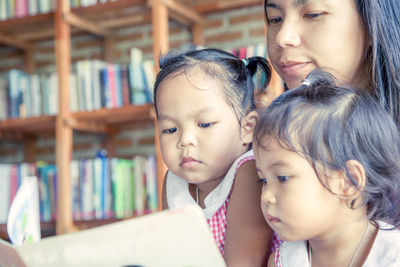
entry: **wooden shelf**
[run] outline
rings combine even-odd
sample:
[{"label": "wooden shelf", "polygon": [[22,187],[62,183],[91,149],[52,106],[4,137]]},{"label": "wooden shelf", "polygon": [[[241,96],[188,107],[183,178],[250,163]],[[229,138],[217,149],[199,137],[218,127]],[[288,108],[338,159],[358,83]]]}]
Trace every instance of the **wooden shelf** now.
[{"label": "wooden shelf", "polygon": [[[56,234],[72,232],[78,228],[92,227],[111,222],[107,221],[73,222],[71,199],[70,162],[73,152],[73,130],[103,133],[107,134],[106,146],[111,146],[111,152],[117,126],[121,124],[143,121],[152,121],[157,132],[157,126],[153,104],[138,106],[130,105],[114,109],[101,109],[96,111],[71,113],[69,106],[69,75],[71,71],[71,34],[88,33],[104,37],[105,55],[105,60],[112,61],[111,55],[113,39],[112,29],[143,24],[151,24],[153,28],[153,53],[154,61],[158,62],[159,53],[164,53],[169,50],[168,32],[169,19],[174,19],[192,28],[194,42],[200,45],[204,44],[203,32],[204,20],[201,15],[192,6],[184,5],[182,0],[120,0],[92,6],[70,9],[69,0],[57,0],[56,10],[47,14],[12,19],[0,22],[0,43],[16,47],[23,50],[25,54],[25,65],[30,67],[26,69],[31,72],[35,70],[33,56],[35,48],[33,42],[47,39],[54,40],[54,50],[56,68],[58,75],[58,93],[59,110],[57,116],[7,120],[0,122],[0,139],[6,135],[21,133],[27,137],[25,156],[28,162],[34,161],[34,145],[35,139],[26,134],[38,134],[47,129],[54,131],[56,144],[55,155],[58,174],[58,191]],[[155,133],[159,203],[161,202],[161,189],[166,168],[162,160],[159,144],[158,135]]]},{"label": "wooden shelf", "polygon": [[153,104],[147,104],[143,105],[129,105],[118,108],[110,109],[103,108],[101,109],[89,112],[77,112],[72,114],[72,118],[73,117],[78,120],[87,120],[109,124],[117,124],[147,120],[153,120],[155,112]]},{"label": "wooden shelf", "polygon": [[[72,8],[70,14],[66,14],[65,18],[74,26],[71,30],[71,35],[80,34],[88,31],[96,34],[105,35],[97,31],[93,32],[90,28],[84,27],[89,23],[96,26],[104,31],[120,28],[151,23],[151,7],[148,0],[119,0],[112,2],[100,3],[92,6],[84,7]],[[49,13],[10,19],[4,21],[0,21],[0,42],[11,45],[6,38],[15,40],[14,45],[23,49],[29,42],[50,39],[55,36],[54,27],[54,19],[55,11]],[[166,5],[171,11],[170,17],[185,24],[193,24],[193,22],[199,23],[203,20],[197,10],[188,8],[183,6],[180,1],[164,0]],[[221,8],[218,5],[213,7],[208,6],[199,8],[208,11],[212,10],[217,11],[216,8]],[[76,22],[76,18],[80,18],[80,22]],[[18,42],[26,42],[18,46]]]},{"label": "wooden shelf", "polygon": [[[72,8],[71,13],[78,15],[80,18],[93,23],[106,30],[151,23],[151,8],[148,0],[119,0],[119,1],[100,3],[92,6],[84,7]],[[54,11],[49,13],[10,19],[4,21],[0,21],[0,42],[11,45],[5,37],[15,40],[15,45],[20,48],[24,49],[28,42],[50,39],[54,37]],[[164,4],[170,9],[172,18],[185,24],[191,24],[194,22],[201,23],[203,19],[199,15],[246,7],[257,5],[262,5],[263,0],[232,0],[216,1],[168,0],[163,0]],[[83,29],[78,27],[74,27],[70,30],[72,35],[84,33],[88,29]],[[18,42],[26,42],[23,44],[18,46]]]},{"label": "wooden shelf", "polygon": [[[155,113],[153,104],[146,104],[144,105],[129,105],[118,108],[110,109],[104,108],[89,112],[85,111],[73,113],[72,117],[80,121],[93,121],[99,123],[110,125],[122,124],[143,121],[152,121],[155,117]],[[41,134],[43,131],[54,130],[55,126],[55,116],[42,116],[40,117],[23,118],[9,119],[0,121],[0,138],[1,135],[18,133],[18,135],[29,134]]]},{"label": "wooden shelf", "polygon": [[0,138],[6,136],[4,137],[10,136],[18,139],[19,136],[28,135],[34,135],[42,133],[45,131],[53,131],[55,127],[55,116],[42,116],[40,117],[21,118],[9,119],[0,121]]}]

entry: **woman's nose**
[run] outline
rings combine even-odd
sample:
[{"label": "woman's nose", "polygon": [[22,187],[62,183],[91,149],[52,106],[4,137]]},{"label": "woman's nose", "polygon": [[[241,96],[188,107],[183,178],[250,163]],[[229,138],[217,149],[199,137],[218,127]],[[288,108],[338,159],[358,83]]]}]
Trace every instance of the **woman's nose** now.
[{"label": "woman's nose", "polygon": [[301,45],[300,27],[299,23],[294,20],[295,19],[286,18],[282,23],[280,28],[279,29],[276,34],[275,40],[276,46],[279,48],[294,47]]}]

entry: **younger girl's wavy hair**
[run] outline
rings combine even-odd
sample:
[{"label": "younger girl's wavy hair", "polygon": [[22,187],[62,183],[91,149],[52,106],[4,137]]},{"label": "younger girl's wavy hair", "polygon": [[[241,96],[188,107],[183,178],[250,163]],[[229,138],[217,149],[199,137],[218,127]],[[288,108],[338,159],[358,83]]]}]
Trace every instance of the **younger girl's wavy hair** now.
[{"label": "younger girl's wavy hair", "polygon": [[[219,82],[224,91],[228,103],[232,108],[240,122],[242,118],[255,108],[255,103],[254,96],[255,92],[265,90],[270,80],[271,72],[268,62],[263,57],[252,57],[241,60],[235,56],[222,50],[216,49],[203,49],[199,50],[195,50],[176,55],[172,51],[165,56],[160,58],[160,70],[156,78],[154,89],[154,102],[157,114],[158,116],[157,103],[157,91],[160,84],[163,80],[173,76],[171,75],[189,75],[188,71],[196,67],[208,77]],[[189,99],[187,101],[196,101]]]},{"label": "younger girl's wavy hair", "polygon": [[[349,183],[361,190],[361,203],[356,207],[355,200],[348,204],[352,208],[366,206],[368,219],[375,221],[380,220],[398,227],[400,223],[400,141],[398,128],[392,116],[382,107],[364,90],[358,90],[353,88],[339,87],[334,84],[335,80],[332,76],[320,70],[313,70],[300,87],[285,92],[273,101],[269,107],[261,112],[254,133],[253,144],[263,149],[268,149],[268,140],[275,139],[282,147],[298,153],[306,158],[313,167],[321,183],[329,190],[326,182],[321,176],[331,170],[338,170],[344,172]],[[366,178],[365,186],[360,186],[347,169],[346,164],[350,160],[355,160],[362,164],[365,170]]]}]

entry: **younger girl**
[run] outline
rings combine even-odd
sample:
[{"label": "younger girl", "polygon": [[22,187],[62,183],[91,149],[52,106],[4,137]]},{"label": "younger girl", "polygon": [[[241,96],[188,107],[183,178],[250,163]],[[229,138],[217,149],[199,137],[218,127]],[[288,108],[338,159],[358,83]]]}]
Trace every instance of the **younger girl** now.
[{"label": "younger girl", "polygon": [[173,57],[167,57],[160,64],[161,69],[155,83],[154,101],[157,115],[161,149],[164,160],[169,170],[164,181],[163,196],[163,208],[173,208],[195,203],[202,207],[218,246],[225,259],[228,266],[260,266],[266,263],[267,253],[271,238],[271,231],[262,216],[259,200],[262,188],[256,184],[257,176],[251,144],[253,131],[257,118],[254,101],[254,90],[256,85],[253,81],[256,73],[262,74],[261,88],[265,88],[269,80],[270,70],[266,60],[258,57],[241,60],[226,52],[214,49],[204,49],[189,52]]},{"label": "younger girl", "polygon": [[400,225],[400,139],[396,124],[390,115],[364,90],[335,87],[329,75],[313,71],[300,87],[287,91],[276,99],[260,117],[254,133],[254,148],[258,173],[263,185],[261,203],[265,219],[272,228],[284,242],[270,258],[268,266],[396,266],[400,266],[400,230],[393,230]]}]

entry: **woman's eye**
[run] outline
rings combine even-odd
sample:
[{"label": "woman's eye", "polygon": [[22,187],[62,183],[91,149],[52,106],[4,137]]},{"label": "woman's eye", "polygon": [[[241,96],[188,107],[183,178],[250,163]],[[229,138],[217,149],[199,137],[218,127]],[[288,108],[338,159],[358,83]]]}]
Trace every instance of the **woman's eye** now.
[{"label": "woman's eye", "polygon": [[215,123],[199,123],[198,126],[202,128],[206,128],[210,127]]},{"label": "woman's eye", "polygon": [[259,183],[263,183],[261,184],[265,185],[267,184],[267,179],[265,178],[259,178],[257,182]]},{"label": "woman's eye", "polygon": [[175,128],[171,128],[163,130],[162,133],[171,134],[177,131],[177,128],[173,127]]},{"label": "woman's eye", "polygon": [[282,17],[277,17],[273,18],[267,20],[268,24],[277,24],[283,20]]},{"label": "woman's eye", "polygon": [[282,183],[287,182],[285,181],[289,180],[290,176],[285,176],[281,175],[283,176],[277,176],[277,179]]},{"label": "woman's eye", "polygon": [[316,12],[312,13],[306,13],[304,16],[311,19],[314,19],[322,16],[324,14],[321,12]]}]

